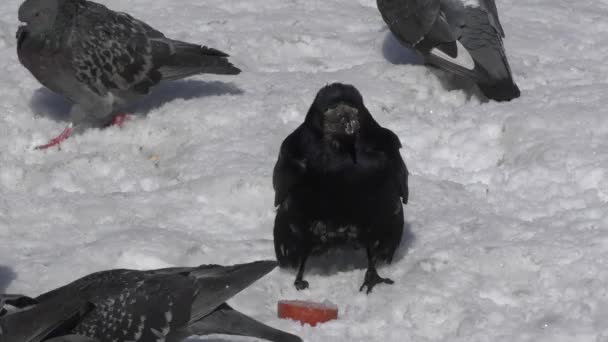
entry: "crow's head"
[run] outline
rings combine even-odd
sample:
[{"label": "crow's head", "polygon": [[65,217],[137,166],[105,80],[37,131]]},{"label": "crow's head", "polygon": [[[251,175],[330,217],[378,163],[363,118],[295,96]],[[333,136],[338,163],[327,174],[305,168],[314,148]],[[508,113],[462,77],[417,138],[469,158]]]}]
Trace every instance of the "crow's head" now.
[{"label": "crow's head", "polygon": [[358,135],[362,126],[367,110],[365,109],[361,95],[355,87],[339,83],[335,83],[326,86],[319,91],[308,114],[307,119],[314,127],[322,132],[326,136],[330,136],[338,138],[353,137]]}]

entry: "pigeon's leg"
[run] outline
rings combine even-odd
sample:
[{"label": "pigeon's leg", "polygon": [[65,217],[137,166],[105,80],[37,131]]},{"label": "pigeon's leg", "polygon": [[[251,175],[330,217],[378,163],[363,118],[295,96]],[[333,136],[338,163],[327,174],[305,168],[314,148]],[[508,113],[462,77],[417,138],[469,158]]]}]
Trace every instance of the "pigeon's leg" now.
[{"label": "pigeon's leg", "polygon": [[70,136],[83,133],[87,128],[102,128],[112,121],[108,115],[112,110],[111,104],[108,102],[97,102],[86,107],[76,104],[71,108],[70,115],[72,121],[64,131],[58,136],[52,139],[46,144],[36,147],[36,149],[47,149],[51,147],[56,146],[70,137]]},{"label": "pigeon's leg", "polygon": [[388,278],[383,278],[378,275],[376,268],[376,258],[375,254],[370,247],[367,248],[368,264],[368,268],[366,272],[364,282],[360,288],[360,291],[363,291],[364,288],[367,287],[367,294],[371,293],[376,284],[394,284],[394,281]]},{"label": "pigeon's leg", "polygon": [[309,255],[308,251],[307,253],[303,253],[300,259],[300,264],[298,270],[298,271],[294,284],[297,290],[303,290],[308,288],[309,287],[309,283],[303,279],[303,278],[305,267],[306,262]]},{"label": "pigeon's leg", "polygon": [[128,115],[124,113],[117,113],[113,118],[109,126],[114,126],[121,127],[128,118]]},{"label": "pigeon's leg", "polygon": [[196,335],[201,336],[213,334],[221,334],[254,337],[270,341],[281,342],[301,342],[302,340],[296,336],[273,328],[259,322],[235,310],[226,304],[222,304],[213,312],[188,326],[188,335]]},{"label": "pigeon's leg", "polygon": [[48,148],[56,146],[70,137],[72,133],[73,129],[73,125],[71,123],[64,129],[65,130],[56,137],[52,139],[46,144],[35,147],[35,149],[39,150],[48,149]]}]

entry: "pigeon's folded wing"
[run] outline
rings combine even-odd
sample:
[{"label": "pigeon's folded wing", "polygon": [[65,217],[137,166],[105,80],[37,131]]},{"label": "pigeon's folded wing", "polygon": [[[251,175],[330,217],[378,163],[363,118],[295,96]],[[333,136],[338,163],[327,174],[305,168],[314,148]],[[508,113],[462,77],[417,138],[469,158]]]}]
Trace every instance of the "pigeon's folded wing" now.
[{"label": "pigeon's folded wing", "polygon": [[38,304],[32,308],[27,310],[21,311],[5,316],[0,319],[0,336],[2,341],[11,342],[37,342],[45,340],[50,335],[61,330],[64,325],[69,324],[74,321],[78,321],[88,314],[93,308],[92,304],[80,298],[74,297],[56,297],[46,302]]},{"label": "pigeon's folded wing", "polygon": [[390,29],[399,39],[408,44],[413,46],[420,42],[431,29],[439,16],[441,0],[377,0],[377,4],[381,14]]},{"label": "pigeon's folded wing", "polygon": [[99,340],[80,335],[65,335],[58,337],[54,338],[44,341],[47,342],[99,342]]},{"label": "pigeon's folded wing", "polygon": [[[189,319],[189,310],[195,291],[193,280],[186,276],[176,275],[150,275],[131,285],[131,279],[125,279],[124,284],[109,282],[105,283],[91,284],[89,289],[84,289],[87,296],[93,298],[96,308],[86,316],[71,333],[78,334],[85,334],[91,336],[91,332],[99,332],[105,330],[107,322],[112,322],[113,329],[108,333],[108,339],[123,341],[137,340],[138,335],[141,341],[154,341],[161,339],[185,326]],[[115,291],[114,287],[119,287],[121,291]],[[124,317],[131,317],[127,321]]]},{"label": "pigeon's folded wing", "polygon": [[116,90],[131,91],[144,94],[148,92],[150,87],[158,83],[161,79],[161,73],[156,69],[171,55],[170,46],[162,42],[165,35],[127,14],[114,12],[100,5],[90,4],[76,18],[68,42],[71,55],[71,66],[74,70],[78,81],[86,85],[97,94],[104,95],[109,91]]},{"label": "pigeon's folded wing", "polygon": [[505,34],[499,19],[497,7],[494,0],[480,0],[480,7],[484,9],[488,13],[489,17],[490,23],[500,35],[500,36],[504,38]]}]

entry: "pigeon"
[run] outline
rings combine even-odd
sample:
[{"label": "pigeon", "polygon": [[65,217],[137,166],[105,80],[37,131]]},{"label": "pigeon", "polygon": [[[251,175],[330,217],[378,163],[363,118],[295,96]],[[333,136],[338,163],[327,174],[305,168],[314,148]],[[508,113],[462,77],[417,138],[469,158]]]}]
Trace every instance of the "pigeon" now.
[{"label": "pigeon", "polygon": [[381,261],[390,263],[401,241],[404,223],[403,203],[408,201],[408,170],[400,154],[401,143],[397,135],[377,123],[365,106],[361,95],[355,86],[335,83],[323,88],[319,91],[303,123],[283,141],[273,173],[276,213],[274,225],[274,244],[276,256],[280,266],[298,268],[294,285],[299,291],[308,288],[310,284],[303,279],[306,261],[310,255],[322,254],[335,247],[346,246],[366,249],[368,265],[361,291],[367,288],[368,295],[376,285],[381,283],[392,284],[392,280],[378,276],[376,264]]},{"label": "pigeon", "polygon": [[37,342],[42,341],[65,342],[100,342],[123,341],[145,342],[154,341],[179,342],[193,335],[226,334],[230,335],[249,336],[276,342],[302,342],[299,337],[267,326],[235,310],[225,302],[276,267],[276,261],[260,261],[230,266],[206,265],[195,267],[181,267],[142,271],[122,269],[102,271],[88,275],[69,284],[31,299],[36,305],[31,305],[26,301],[19,306],[25,307],[0,317],[0,342]]},{"label": "pigeon", "polygon": [[499,20],[497,8],[494,0],[377,0],[377,6],[384,20],[392,32],[402,43],[418,52],[424,59],[426,63],[447,71],[473,80],[485,96],[496,101],[508,101],[520,97],[520,90],[514,82],[502,40],[506,36]]},{"label": "pigeon", "polygon": [[27,68],[40,83],[54,92],[64,96],[74,104],[70,113],[71,124],[58,136],[39,148],[47,148],[58,144],[73,134],[80,133],[89,128],[103,128],[113,123],[120,124],[125,116],[116,112],[142,96],[148,94],[151,88],[163,80],[174,80],[205,73],[228,75],[240,74],[240,70],[229,62],[227,54],[216,49],[171,39],[147,24],[125,13],[115,12],[100,4],[84,0],[27,0],[19,7],[18,18],[23,23],[17,31],[17,52],[21,64]]}]

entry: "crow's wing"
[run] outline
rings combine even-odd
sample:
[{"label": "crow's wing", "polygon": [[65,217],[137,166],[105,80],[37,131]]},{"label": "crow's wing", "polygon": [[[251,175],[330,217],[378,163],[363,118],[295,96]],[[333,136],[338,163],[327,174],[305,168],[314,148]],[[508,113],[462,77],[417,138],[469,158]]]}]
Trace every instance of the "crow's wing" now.
[{"label": "crow's wing", "polygon": [[275,191],[275,199],[274,203],[277,207],[282,204],[288,196],[290,191],[295,184],[299,183],[307,167],[306,160],[300,151],[298,143],[305,127],[301,126],[285,139],[281,146],[278,159],[275,165],[273,175],[273,187]]},{"label": "crow's wing", "polygon": [[401,197],[404,204],[408,203],[409,194],[408,179],[409,173],[401,155],[399,151],[402,146],[400,141],[397,135],[391,131],[382,127],[385,138],[385,144],[384,148],[388,153],[394,172],[394,176],[399,187]]}]

